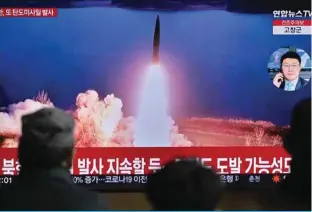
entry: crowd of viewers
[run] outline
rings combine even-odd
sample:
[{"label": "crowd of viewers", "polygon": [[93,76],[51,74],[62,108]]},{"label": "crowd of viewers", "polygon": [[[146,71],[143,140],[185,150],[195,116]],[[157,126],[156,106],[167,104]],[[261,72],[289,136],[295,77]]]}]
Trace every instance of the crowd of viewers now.
[{"label": "crowd of viewers", "polygon": [[[22,135],[19,142],[18,155],[21,168],[20,173],[13,183],[0,188],[0,210],[106,210],[110,209],[102,195],[85,189],[73,183],[69,170],[72,165],[72,160],[74,153],[74,119],[64,111],[54,108],[44,108],[34,113],[26,115],[22,119]],[[151,206],[155,210],[218,210],[218,204],[226,190],[218,175],[211,169],[205,167],[191,159],[168,162],[161,170],[150,175],[145,188],[145,194]],[[284,147],[292,157],[291,166],[291,172],[276,190],[267,191],[269,195],[265,195],[267,201],[262,201],[263,207],[258,209],[273,210],[277,208],[287,210],[311,210],[311,99],[307,99],[298,103],[293,110],[289,132],[284,138]],[[273,204],[280,204],[281,208]],[[274,199],[273,203],[268,201]]]}]

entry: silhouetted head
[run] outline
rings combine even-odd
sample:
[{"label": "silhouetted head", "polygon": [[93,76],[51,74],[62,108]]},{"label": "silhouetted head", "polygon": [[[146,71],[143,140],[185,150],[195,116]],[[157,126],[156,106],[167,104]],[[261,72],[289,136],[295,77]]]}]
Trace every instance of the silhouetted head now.
[{"label": "silhouetted head", "polygon": [[72,117],[62,110],[54,108],[45,108],[33,113],[22,117],[22,134],[18,149],[18,155],[22,170],[29,169],[49,169],[62,167],[71,168],[72,162],[74,139],[73,133],[74,127],[74,121]]},{"label": "silhouetted head", "polygon": [[299,77],[300,72],[301,68],[301,58],[299,54],[293,51],[289,51],[282,55],[280,62],[281,60],[281,70],[286,80],[291,81],[298,79]]},{"label": "silhouetted head", "polygon": [[292,112],[291,118],[290,129],[287,135],[283,141],[285,149],[293,156],[307,156],[311,155],[311,98],[303,100],[296,104]]},{"label": "silhouetted head", "polygon": [[284,147],[289,153],[292,157],[291,166],[291,173],[282,184],[282,194],[287,196],[291,198],[291,201],[297,201],[301,205],[307,205],[309,208],[311,205],[311,98],[300,101],[298,104],[296,104],[293,110],[291,120],[290,129],[288,133],[283,140]]},{"label": "silhouetted head", "polygon": [[178,162],[171,162],[164,166],[164,168],[149,176],[146,186],[146,195],[149,201],[155,210],[214,210],[218,203],[221,197],[222,184],[221,184],[219,176],[217,176],[213,170],[203,167],[197,161],[183,160]]}]

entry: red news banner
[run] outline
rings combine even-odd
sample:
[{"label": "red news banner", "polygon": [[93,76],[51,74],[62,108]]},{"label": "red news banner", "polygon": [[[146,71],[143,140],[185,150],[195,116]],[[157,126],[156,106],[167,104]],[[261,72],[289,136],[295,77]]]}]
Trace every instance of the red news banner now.
[{"label": "red news banner", "polygon": [[56,17],[58,14],[57,8],[0,8],[0,17]]},{"label": "red news banner", "polygon": [[273,26],[311,26],[312,21],[310,20],[273,20]]},{"label": "red news banner", "polygon": [[[72,174],[77,175],[136,175],[146,174],[158,169],[165,163],[173,159],[189,157],[197,158],[203,165],[214,168],[220,174],[269,174],[267,173],[285,174],[290,172],[290,163],[291,159],[282,147],[219,147],[171,148],[142,148],[136,147],[134,148],[82,148],[76,149]],[[10,148],[0,148],[0,175],[16,175],[20,168],[17,159],[17,153],[16,149]]]}]

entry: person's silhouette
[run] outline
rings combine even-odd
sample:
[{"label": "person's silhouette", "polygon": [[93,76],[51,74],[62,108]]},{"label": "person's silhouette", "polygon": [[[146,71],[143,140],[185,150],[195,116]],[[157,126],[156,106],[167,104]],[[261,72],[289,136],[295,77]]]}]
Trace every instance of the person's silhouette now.
[{"label": "person's silhouette", "polygon": [[260,200],[262,210],[278,210],[282,211],[287,210],[311,210],[311,98],[305,99],[296,104],[292,112],[291,118],[290,129],[284,137],[283,140],[283,145],[285,149],[290,155],[292,158],[291,165],[291,172],[284,181],[283,179],[279,185],[268,191],[259,192],[258,200]]},{"label": "person's silhouette", "polygon": [[18,157],[21,168],[19,175],[14,180],[12,184],[4,185],[0,190],[0,210],[4,211],[9,210],[19,211],[40,210],[40,211],[47,210],[53,211],[64,210],[103,210],[108,209],[104,198],[96,193],[87,190],[74,184],[69,170],[72,165],[72,160],[74,153],[74,121],[72,117],[64,111],[56,108],[45,108],[22,117],[22,135],[20,138],[18,149]]},{"label": "person's silhouette", "polygon": [[300,101],[298,104],[296,104],[293,110],[291,120],[289,133],[284,137],[283,142],[284,147],[289,154],[290,154],[292,158],[291,165],[291,172],[282,185],[283,194],[289,195],[292,198],[302,202],[308,201],[311,207],[311,98]]},{"label": "person's silhouette", "polygon": [[216,207],[221,197],[222,185],[219,176],[217,176],[213,170],[204,167],[195,161],[189,160],[184,160],[177,162],[173,161],[165,165],[165,167],[159,171],[149,176],[145,191],[147,198],[155,210],[168,210],[172,211],[187,210],[214,210]]}]

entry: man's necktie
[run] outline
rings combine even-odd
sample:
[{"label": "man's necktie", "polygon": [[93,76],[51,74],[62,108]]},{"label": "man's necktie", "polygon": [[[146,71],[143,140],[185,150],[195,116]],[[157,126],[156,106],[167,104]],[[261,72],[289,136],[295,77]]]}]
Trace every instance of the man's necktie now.
[{"label": "man's necktie", "polygon": [[293,83],[287,83],[286,85],[286,89],[284,90],[289,91],[294,91],[295,90],[294,87]]}]

